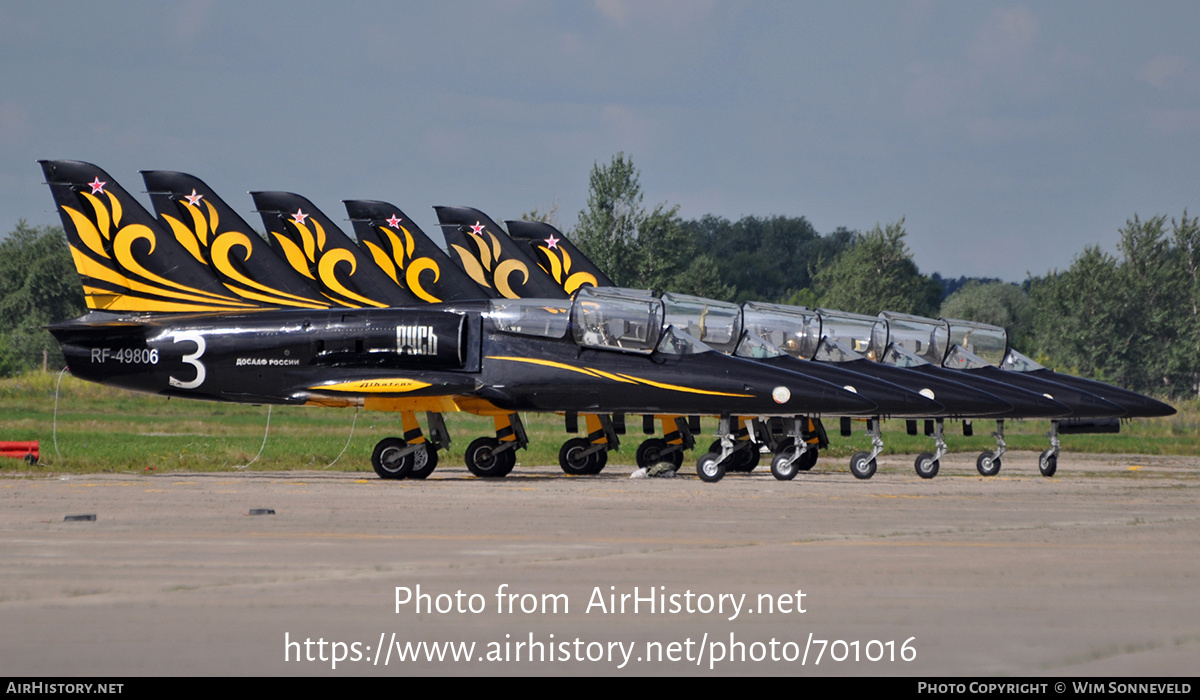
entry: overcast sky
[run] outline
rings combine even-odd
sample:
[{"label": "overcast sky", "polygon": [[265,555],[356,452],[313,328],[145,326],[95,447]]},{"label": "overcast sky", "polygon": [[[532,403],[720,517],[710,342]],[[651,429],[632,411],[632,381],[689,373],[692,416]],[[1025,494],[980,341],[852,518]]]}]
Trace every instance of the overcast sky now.
[{"label": "overcast sky", "polygon": [[324,2],[58,2],[0,2],[0,231],[9,231],[20,217],[34,224],[59,223],[36,159],[78,159],[97,163],[131,191],[143,191],[139,169],[181,170],[201,177],[257,227],[248,189],[283,189],[304,194],[339,222],[346,218],[342,198],[391,200],[438,240],[432,205],[475,205],[500,220],[557,204],[559,225],[569,230],[586,202],[589,169],[623,150],[640,169],[647,204],[678,203],[682,216],[804,215],[824,234],[840,226],[861,230],[905,217],[909,243],[921,272],[1020,279],[1066,266],[1090,243],[1115,253],[1116,230],[1135,214],[1179,216],[1187,205],[1200,214],[1200,48],[1200,3],[726,2],[718,0],[646,0],[332,3]]}]

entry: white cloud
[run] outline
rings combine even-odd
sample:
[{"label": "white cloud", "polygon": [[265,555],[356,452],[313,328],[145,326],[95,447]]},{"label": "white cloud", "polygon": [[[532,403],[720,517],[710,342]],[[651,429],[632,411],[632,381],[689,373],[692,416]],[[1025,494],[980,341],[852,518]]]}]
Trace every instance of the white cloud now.
[{"label": "white cloud", "polygon": [[1186,68],[1186,63],[1182,57],[1159,54],[1153,59],[1143,65],[1138,72],[1137,78],[1159,89],[1168,89],[1174,86],[1177,77],[1183,74]]}]

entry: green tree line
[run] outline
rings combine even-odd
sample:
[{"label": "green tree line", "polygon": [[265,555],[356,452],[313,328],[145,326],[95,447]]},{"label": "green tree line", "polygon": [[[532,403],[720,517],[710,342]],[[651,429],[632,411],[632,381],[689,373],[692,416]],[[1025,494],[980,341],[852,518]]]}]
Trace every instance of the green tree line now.
[{"label": "green tree line", "polygon": [[[841,228],[822,235],[805,217],[748,216],[736,221],[711,215],[684,221],[676,204],[645,205],[639,172],[631,158],[620,152],[607,163],[595,163],[589,176],[589,197],[576,226],[565,233],[620,286],[693,294],[732,301],[759,300],[874,314],[882,310],[980,321],[1007,328],[1011,345],[1049,367],[1107,381],[1138,391],[1174,397],[1195,396],[1200,388],[1200,222],[1185,211],[1179,219],[1132,217],[1121,230],[1118,256],[1089,245],[1066,270],[1054,270],[1018,285],[990,279],[949,278],[921,273],[907,244],[904,219],[879,224],[864,233]],[[58,346],[42,325],[84,313],[82,290],[60,227],[30,227],[23,221],[0,242],[0,377],[41,366],[45,357],[51,368],[63,365]]]},{"label": "green tree line", "polygon": [[47,323],[68,319],[83,314],[85,306],[80,279],[75,270],[62,228],[57,226],[30,226],[22,219],[13,231],[0,241],[0,378],[36,367],[61,368],[64,364],[59,345],[43,327]]}]

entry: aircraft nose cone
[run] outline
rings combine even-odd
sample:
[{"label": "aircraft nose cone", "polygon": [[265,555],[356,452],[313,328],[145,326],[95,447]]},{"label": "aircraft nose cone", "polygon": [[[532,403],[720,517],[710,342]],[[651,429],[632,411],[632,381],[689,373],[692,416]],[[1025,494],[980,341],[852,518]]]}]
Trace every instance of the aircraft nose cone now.
[{"label": "aircraft nose cone", "polygon": [[995,381],[1018,387],[1062,403],[1070,408],[1072,417],[1089,418],[1108,418],[1124,416],[1126,412],[1124,408],[1084,389],[1052,381],[1047,378],[1037,377],[1022,373],[1005,371],[995,367],[967,370],[972,374],[986,377]]},{"label": "aircraft nose cone", "polygon": [[1052,371],[1048,369],[1040,369],[1031,372],[1018,374],[1028,374],[1061,384],[1067,385],[1098,396],[1119,406],[1127,411],[1124,417],[1158,417],[1174,415],[1177,411],[1168,404],[1146,396],[1101,382]]}]

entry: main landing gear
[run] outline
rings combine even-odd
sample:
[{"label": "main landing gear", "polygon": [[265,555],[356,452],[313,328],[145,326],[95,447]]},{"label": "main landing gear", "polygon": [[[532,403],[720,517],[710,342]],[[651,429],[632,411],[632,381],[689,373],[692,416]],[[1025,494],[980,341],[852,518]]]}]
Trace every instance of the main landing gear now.
[{"label": "main landing gear", "polygon": [[[661,415],[657,417],[662,426],[663,438],[650,438],[641,443],[636,452],[636,464],[642,468],[648,468],[660,462],[669,462],[676,471],[682,466],[685,451],[693,448],[695,444],[694,436],[687,418],[683,416]],[[653,416],[645,416],[644,432],[653,433]]]},{"label": "main landing gear", "polygon": [[586,414],[585,419],[589,436],[569,439],[565,442],[559,452],[559,465],[565,473],[573,475],[592,475],[600,473],[606,464],[608,451],[618,449],[619,441],[616,428],[610,416],[602,415]]},{"label": "main landing gear", "polygon": [[401,418],[405,436],[384,438],[376,445],[371,458],[372,465],[379,478],[393,480],[406,479],[425,479],[434,471],[438,462],[437,452],[450,444],[450,438],[441,413],[427,413],[431,440],[425,438],[412,411],[404,411]]},{"label": "main landing gear", "polygon": [[478,438],[470,443],[465,453],[466,466],[473,475],[483,478],[498,478],[506,476],[512,471],[516,462],[516,450],[523,448],[528,444],[528,439],[523,425],[517,413],[493,415],[496,437],[484,437]]}]

